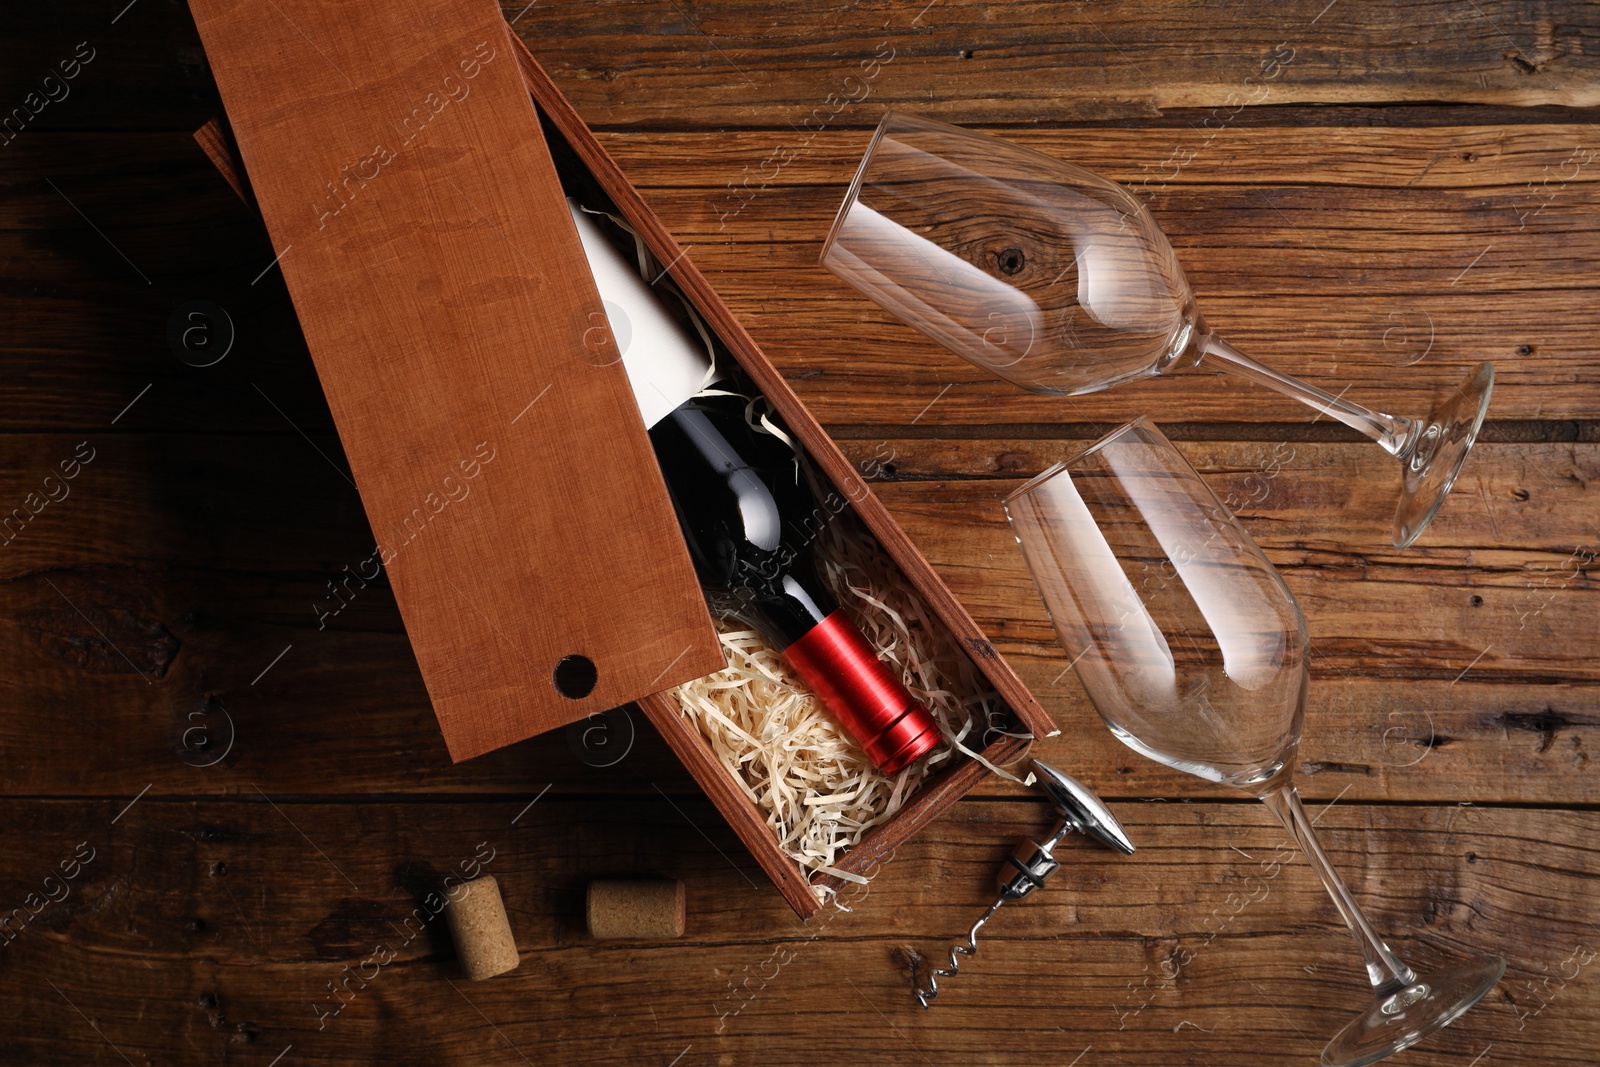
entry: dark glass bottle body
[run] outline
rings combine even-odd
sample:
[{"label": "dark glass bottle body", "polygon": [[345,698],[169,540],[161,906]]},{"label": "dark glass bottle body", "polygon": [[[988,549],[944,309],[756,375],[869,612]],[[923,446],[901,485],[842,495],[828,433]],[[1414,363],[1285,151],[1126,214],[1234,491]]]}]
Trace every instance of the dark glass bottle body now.
[{"label": "dark glass bottle body", "polygon": [[931,716],[899,683],[844,614],[817,575],[812,554],[816,535],[833,515],[817,505],[802,476],[793,451],[781,438],[749,425],[743,397],[711,396],[690,399],[651,428],[650,436],[701,582],[762,630],[881,769],[891,774],[936,745],[939,735]]}]

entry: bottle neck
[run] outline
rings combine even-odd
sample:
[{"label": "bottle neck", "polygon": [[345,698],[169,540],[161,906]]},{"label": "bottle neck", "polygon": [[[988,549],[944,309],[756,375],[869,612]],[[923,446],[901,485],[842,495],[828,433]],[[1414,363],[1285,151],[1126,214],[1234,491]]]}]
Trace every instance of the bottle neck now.
[{"label": "bottle neck", "polygon": [[649,431],[701,582],[762,629],[780,650],[807,634],[838,607],[818,577],[811,557],[816,537],[831,516],[819,509],[799,473],[792,447],[782,439],[749,425],[739,396],[715,396],[690,399]]},{"label": "bottle neck", "polygon": [[760,563],[747,568],[743,580],[734,591],[737,598],[754,614],[769,638],[780,652],[799,640],[837,611],[838,605],[817,574],[809,554],[809,545],[789,553],[781,551],[765,562],[772,566],[766,573]]}]

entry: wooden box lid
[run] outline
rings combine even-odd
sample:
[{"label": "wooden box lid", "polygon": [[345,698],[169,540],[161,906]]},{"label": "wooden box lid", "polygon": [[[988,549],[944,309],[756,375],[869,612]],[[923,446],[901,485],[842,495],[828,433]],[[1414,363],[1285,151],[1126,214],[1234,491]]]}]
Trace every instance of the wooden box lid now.
[{"label": "wooden box lid", "polygon": [[720,669],[725,663],[571,219],[500,11],[493,0],[327,4],[318,0],[191,0],[191,6],[260,209],[315,363],[451,756],[464,759]]}]

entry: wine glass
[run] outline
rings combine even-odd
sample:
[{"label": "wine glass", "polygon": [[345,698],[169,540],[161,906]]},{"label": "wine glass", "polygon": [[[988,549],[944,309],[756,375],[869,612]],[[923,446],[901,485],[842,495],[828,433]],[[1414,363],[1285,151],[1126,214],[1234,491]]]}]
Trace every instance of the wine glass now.
[{"label": "wine glass", "polygon": [[1154,761],[1258,795],[1287,829],[1323,882],[1361,949],[1374,993],[1373,1003],[1335,1036],[1322,1053],[1324,1067],[1360,1067],[1409,1047],[1464,1013],[1498,982],[1506,964],[1500,956],[1484,955],[1439,974],[1419,976],[1396,956],[1369,924],[1318,842],[1293,781],[1308,681],[1308,639],[1299,606],[1259,547],[1155,425],[1141,417],[1109,434],[1076,458],[1042,473],[1005,500],[1007,515],[1064,648],[1096,711],[1121,741]]},{"label": "wine glass", "polygon": [[1390,416],[1333,395],[1253,361],[1211,331],[1195,308],[1193,295],[1168,242],[1139,200],[1109,180],[1026,147],[933,120],[890,111],[879,125],[823,247],[821,263],[897,317],[981,368],[1035,393],[1076,396],[1176,368],[1210,365],[1285,393],[1363,432],[1400,461],[1403,487],[1395,517],[1394,545],[1406,548],[1439,510],[1479,432],[1490,398],[1494,369],[1486,361],[1423,420]]}]

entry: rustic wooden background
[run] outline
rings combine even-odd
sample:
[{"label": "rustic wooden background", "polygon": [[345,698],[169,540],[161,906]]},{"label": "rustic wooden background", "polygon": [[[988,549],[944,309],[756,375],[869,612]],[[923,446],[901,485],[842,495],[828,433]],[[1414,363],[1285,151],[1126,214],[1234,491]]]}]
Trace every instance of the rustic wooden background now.
[{"label": "rustic wooden background", "polygon": [[[23,505],[63,459],[93,455],[59,499],[0,544],[0,908],[31,919],[0,947],[0,1061],[8,1063],[869,1064],[1304,1065],[1366,996],[1356,954],[1330,903],[1259,806],[1135,757],[1102,730],[1064,666],[1001,518],[999,496],[1085,439],[1140,411],[1158,418],[1262,542],[1305,608],[1316,646],[1303,782],[1330,849],[1375,922],[1419,968],[1485,948],[1511,960],[1506,980],[1472,1015],[1394,1062],[1421,1065],[1594,1064],[1600,1043],[1597,729],[1600,725],[1595,549],[1599,548],[1600,8],[1568,2],[1317,0],[1262,4],[711,0],[506,4],[506,15],[851,456],[884,462],[879,491],[1065,729],[1038,749],[1110,798],[1141,850],[1126,860],[1078,844],[1048,890],[997,917],[979,955],[927,1014],[909,998],[910,961],[942,951],[990,897],[994,867],[1016,837],[1049,822],[1035,797],[988,785],[902,850],[853,907],[801,927],[639,715],[637,739],[592,749],[558,732],[456,767],[449,764],[389,593],[374,585],[319,630],[311,607],[372,542],[266,239],[188,137],[218,107],[193,24],[181,0],[13,6],[0,39],[0,111],[13,109],[86,40],[94,55],[60,98],[0,144],[0,513]],[[1416,415],[1483,357],[1500,370],[1490,426],[1441,516],[1413,550],[1388,545],[1395,472],[1379,450],[1274,394],[1206,374],[1065,401],[1021,395],[923,342],[814,265],[820,239],[872,125],[890,104],[997,131],[1133,183],[1171,236],[1212,324],[1272,365],[1398,413]],[[479,986],[461,980],[440,922],[406,942],[400,921],[487,841],[523,956],[519,971]],[[690,934],[675,944],[596,946],[582,931],[583,883],[614,872],[678,876],[689,884]],[[226,309],[237,339],[215,366],[167,340],[176,310],[199,299]],[[335,1017],[329,992],[380,945],[395,954]],[[869,81],[848,80],[873,53],[887,57]]]}]

